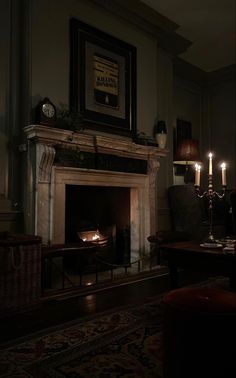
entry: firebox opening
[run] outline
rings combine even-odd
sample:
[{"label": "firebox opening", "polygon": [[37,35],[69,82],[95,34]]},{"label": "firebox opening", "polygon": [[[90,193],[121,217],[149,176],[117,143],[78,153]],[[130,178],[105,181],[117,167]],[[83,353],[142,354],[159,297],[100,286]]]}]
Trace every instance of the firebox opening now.
[{"label": "firebox opening", "polygon": [[120,264],[130,262],[130,253],[131,249],[130,234],[130,188],[121,187],[86,186],[80,185],[66,185],[66,200],[65,223],[65,242],[68,243],[76,242],[85,240],[89,241],[93,240],[98,246],[98,253],[103,259]]}]

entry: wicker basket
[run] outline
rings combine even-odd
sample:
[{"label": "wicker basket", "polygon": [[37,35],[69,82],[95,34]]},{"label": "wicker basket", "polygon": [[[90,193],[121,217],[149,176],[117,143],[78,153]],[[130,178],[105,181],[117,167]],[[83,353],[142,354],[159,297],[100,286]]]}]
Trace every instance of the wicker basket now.
[{"label": "wicker basket", "polygon": [[8,235],[6,237],[0,238],[0,306],[1,316],[7,312],[18,309],[22,309],[31,305],[38,303],[41,295],[41,238],[36,236],[26,235]]}]

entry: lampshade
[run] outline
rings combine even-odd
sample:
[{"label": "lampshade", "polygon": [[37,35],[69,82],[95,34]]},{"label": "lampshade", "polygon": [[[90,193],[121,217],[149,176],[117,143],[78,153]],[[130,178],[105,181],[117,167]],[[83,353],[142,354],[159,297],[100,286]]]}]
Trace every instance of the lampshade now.
[{"label": "lampshade", "polygon": [[199,142],[198,140],[190,139],[183,139],[177,146],[176,154],[174,160],[174,164],[186,165],[186,164],[190,165],[195,164],[195,163],[200,161],[199,154]]}]

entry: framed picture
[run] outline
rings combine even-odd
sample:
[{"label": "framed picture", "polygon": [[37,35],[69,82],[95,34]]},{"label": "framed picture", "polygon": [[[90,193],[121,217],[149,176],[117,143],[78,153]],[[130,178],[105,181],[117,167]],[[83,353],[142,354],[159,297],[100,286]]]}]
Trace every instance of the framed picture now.
[{"label": "framed picture", "polygon": [[70,19],[70,108],[76,112],[80,112],[86,127],[103,131],[131,136],[136,135],[136,48],[127,43],[90,26],[76,19]]},{"label": "framed picture", "polygon": [[[176,119],[176,129],[174,129],[174,133],[173,135],[174,139],[173,147],[174,157],[176,154],[176,152],[178,144],[184,139],[191,139],[192,137],[192,126],[191,122],[180,119]],[[184,176],[186,169],[186,167],[182,165],[175,164],[175,175],[178,176]],[[192,168],[190,165],[189,169],[192,170]]]}]

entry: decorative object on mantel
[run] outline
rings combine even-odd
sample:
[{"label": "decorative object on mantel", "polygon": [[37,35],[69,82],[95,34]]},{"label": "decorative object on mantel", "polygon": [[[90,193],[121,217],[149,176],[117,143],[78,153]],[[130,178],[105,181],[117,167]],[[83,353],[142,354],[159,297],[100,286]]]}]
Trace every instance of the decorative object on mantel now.
[{"label": "decorative object on mantel", "polygon": [[154,130],[155,135],[155,138],[157,143],[159,147],[159,148],[163,149],[166,147],[167,135],[167,131],[165,121],[161,120],[160,121],[159,120],[155,126],[155,132]]},{"label": "decorative object on mantel", "polygon": [[182,139],[177,146],[177,148],[173,163],[176,164],[181,165],[185,165],[184,181],[186,184],[195,180],[191,180],[192,173],[195,173],[189,170],[189,166],[200,162],[199,151],[199,141],[194,139]]},{"label": "decorative object on mantel", "polygon": [[81,113],[73,109],[69,110],[64,104],[60,104],[60,108],[58,112],[57,123],[57,127],[61,129],[76,131],[82,131],[84,128],[82,124],[83,117],[82,117]]},{"label": "decorative object on mantel", "polygon": [[37,124],[49,126],[55,126],[56,124],[56,108],[54,104],[50,101],[48,97],[45,97],[44,99],[39,102],[35,109],[35,120]]},{"label": "decorative object on mantel", "polygon": [[[201,165],[196,163],[195,168],[195,189],[197,194],[199,198],[207,197],[209,205],[208,204],[209,223],[209,227],[208,238],[200,246],[208,248],[210,247],[214,247],[218,248],[219,246],[213,235],[212,229],[213,213],[213,200],[215,196],[221,199],[225,196],[226,186],[226,165],[224,162],[221,164],[222,176],[222,195],[213,189],[213,171],[212,162],[213,154],[210,152],[208,156],[209,158],[208,182],[208,187],[201,195],[200,190],[200,179]],[[220,247],[224,247],[221,244]]]},{"label": "decorative object on mantel", "polygon": [[136,135],[133,139],[136,144],[146,145],[151,146],[158,146],[156,142],[152,137],[148,135],[144,132],[142,132],[138,131]]}]

